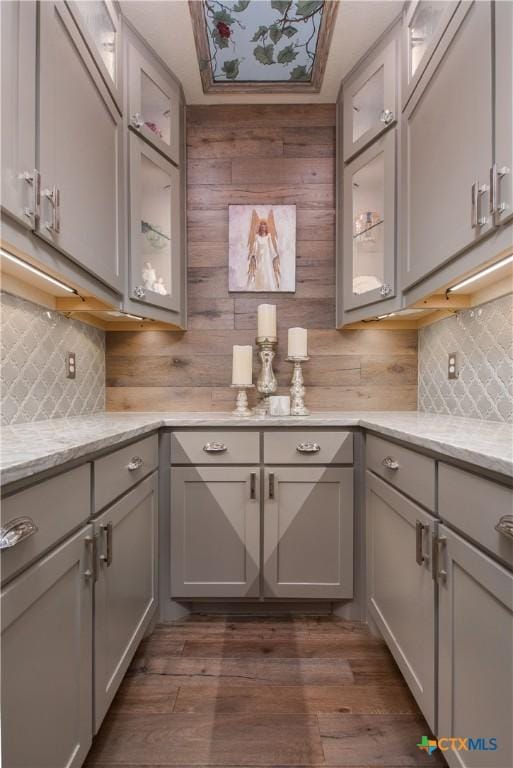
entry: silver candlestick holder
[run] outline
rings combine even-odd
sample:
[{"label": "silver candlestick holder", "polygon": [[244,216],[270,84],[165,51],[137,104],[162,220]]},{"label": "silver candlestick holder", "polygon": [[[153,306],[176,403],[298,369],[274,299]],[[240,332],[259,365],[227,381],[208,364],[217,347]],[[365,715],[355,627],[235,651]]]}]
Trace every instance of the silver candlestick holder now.
[{"label": "silver candlestick holder", "polygon": [[291,406],[290,413],[294,416],[307,416],[311,412],[305,407],[304,398],[306,393],[301,364],[309,360],[308,356],[301,357],[297,356],[289,357],[286,360],[294,363],[294,368],[291,381],[290,393],[291,395]]},{"label": "silver candlestick holder", "polygon": [[249,407],[246,389],[254,388],[254,384],[248,385],[242,385],[232,384],[231,389],[237,389],[238,393],[236,399],[236,408],[232,412],[233,415],[241,417],[248,417],[252,415],[252,411]]},{"label": "silver candlestick holder", "polygon": [[255,414],[259,416],[264,416],[269,415],[269,398],[277,389],[277,382],[272,365],[278,340],[277,337],[256,337],[256,343],[259,349],[258,353],[261,361],[261,369],[258,377],[256,386],[258,391],[262,396],[261,400],[254,409]]}]

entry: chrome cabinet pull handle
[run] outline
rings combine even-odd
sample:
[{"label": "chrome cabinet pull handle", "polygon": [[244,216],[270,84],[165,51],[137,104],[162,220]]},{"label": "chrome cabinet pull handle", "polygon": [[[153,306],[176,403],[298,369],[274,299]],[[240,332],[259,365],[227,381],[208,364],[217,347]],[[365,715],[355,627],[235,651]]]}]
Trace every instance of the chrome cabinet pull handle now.
[{"label": "chrome cabinet pull handle", "polygon": [[46,189],[42,190],[41,195],[47,198],[52,207],[52,214],[50,222],[45,222],[45,228],[49,231],[53,232],[57,235],[60,231],[60,190],[55,186],[51,189]]},{"label": "chrome cabinet pull handle", "polygon": [[35,223],[39,219],[40,198],[40,174],[36,168],[32,172],[26,171],[21,174],[21,178],[25,180],[26,183],[32,186],[33,203],[31,208],[29,207],[24,208],[24,215],[33,219]]},{"label": "chrome cabinet pull handle", "polygon": [[273,473],[269,473],[269,499],[274,499],[275,497],[275,474]]},{"label": "chrome cabinet pull handle", "polygon": [[447,578],[447,571],[440,568],[440,548],[443,547],[445,548],[447,543],[447,538],[444,536],[438,536],[435,532],[432,536],[432,578],[437,584],[441,581],[445,582]]},{"label": "chrome cabinet pull handle", "polygon": [[478,182],[474,181],[471,187],[471,226],[474,230],[478,225],[477,198],[477,194]]},{"label": "chrome cabinet pull handle", "polygon": [[203,451],[207,453],[222,453],[227,451],[227,446],[223,443],[216,441],[211,442],[207,442],[203,447]]},{"label": "chrome cabinet pull handle", "polygon": [[39,531],[38,527],[30,517],[26,516],[22,516],[11,520],[0,528],[0,550],[10,549]]},{"label": "chrome cabinet pull handle", "polygon": [[506,202],[499,200],[500,192],[500,182],[505,175],[507,175],[512,171],[507,166],[497,167],[497,164],[493,164],[490,170],[490,215],[494,216],[497,221],[501,214],[505,212],[507,208]]},{"label": "chrome cabinet pull handle", "polygon": [[251,471],[250,476],[250,499],[254,500],[256,497],[256,473]]},{"label": "chrome cabinet pull handle", "polygon": [[386,109],[382,111],[380,116],[380,120],[383,124],[388,125],[394,120],[394,115],[393,111]]},{"label": "chrome cabinet pull handle", "polygon": [[127,465],[127,470],[131,472],[141,468],[144,464],[144,460],[139,456],[134,456],[129,462]]},{"label": "chrome cabinet pull handle", "polygon": [[484,184],[480,185],[479,181],[475,181],[472,185],[471,190],[471,224],[472,228],[477,229],[487,224],[489,218],[481,215],[481,198],[488,190],[488,186]]},{"label": "chrome cabinet pull handle", "polygon": [[92,568],[89,568],[84,571],[84,575],[87,579],[91,578],[94,584],[97,581],[98,577],[97,545],[97,536],[88,536],[84,539],[86,544],[91,550],[91,564]]},{"label": "chrome cabinet pull handle", "polygon": [[399,464],[393,457],[389,456],[386,456],[382,461],[382,465],[386,468],[395,471],[399,469]]},{"label": "chrome cabinet pull handle", "polygon": [[314,453],[318,453],[321,449],[320,445],[316,442],[300,442],[296,447],[296,451],[299,453],[310,454]]},{"label": "chrome cabinet pull handle", "polygon": [[416,563],[421,566],[425,561],[429,559],[423,552],[423,538],[424,530],[428,530],[429,527],[423,524],[421,521],[417,520],[416,523]]},{"label": "chrome cabinet pull handle", "polygon": [[105,563],[108,568],[112,564],[113,556],[113,526],[112,522],[110,522],[101,525],[100,528],[106,535],[106,553],[100,555],[100,560]]},{"label": "chrome cabinet pull handle", "polygon": [[513,515],[503,515],[494,527],[497,532],[504,535],[509,538],[513,539]]}]

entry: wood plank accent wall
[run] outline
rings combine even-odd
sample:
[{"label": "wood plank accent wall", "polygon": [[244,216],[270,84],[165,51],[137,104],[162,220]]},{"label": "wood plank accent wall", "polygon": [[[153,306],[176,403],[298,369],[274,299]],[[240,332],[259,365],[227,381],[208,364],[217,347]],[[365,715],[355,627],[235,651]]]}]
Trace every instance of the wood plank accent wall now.
[{"label": "wood plank accent wall", "polygon": [[[264,302],[277,303],[279,338],[276,367],[280,393],[288,393],[292,365],[286,362],[287,328],[298,325],[309,328],[310,362],[304,366],[308,406],[318,410],[415,410],[417,399],[417,332],[413,330],[335,330],[335,105],[249,105],[189,107],[187,111],[188,195],[188,332],[107,332],[107,410],[227,410],[233,407],[234,393],[230,390],[232,345],[255,343],[257,304]],[[276,204],[293,203],[297,205],[297,289],[295,294],[229,294],[228,289],[228,204]],[[258,371],[255,352],[255,380]]]}]

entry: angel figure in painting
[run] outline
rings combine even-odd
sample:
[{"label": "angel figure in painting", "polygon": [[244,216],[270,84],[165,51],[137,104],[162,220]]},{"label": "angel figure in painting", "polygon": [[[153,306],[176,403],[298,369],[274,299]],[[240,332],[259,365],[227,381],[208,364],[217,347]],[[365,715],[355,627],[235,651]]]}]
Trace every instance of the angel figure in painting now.
[{"label": "angel figure in painting", "polygon": [[274,291],[279,290],[281,277],[280,266],[280,257],[278,249],[278,239],[273,210],[269,212],[267,219],[261,219],[253,209],[248,240],[248,273],[247,290],[266,291]]}]

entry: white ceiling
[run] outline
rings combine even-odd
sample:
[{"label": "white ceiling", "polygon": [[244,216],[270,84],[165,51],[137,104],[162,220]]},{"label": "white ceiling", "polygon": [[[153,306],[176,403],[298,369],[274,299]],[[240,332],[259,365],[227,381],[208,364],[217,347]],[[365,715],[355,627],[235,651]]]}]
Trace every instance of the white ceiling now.
[{"label": "white ceiling", "polygon": [[229,95],[203,94],[191,22],[187,0],[121,0],[121,7],[124,14],[182,82],[187,104],[254,103],[335,102],[341,81],[359,59],[399,14],[403,5],[403,0],[341,0],[333,35],[322,88],[319,94],[233,94]]}]

